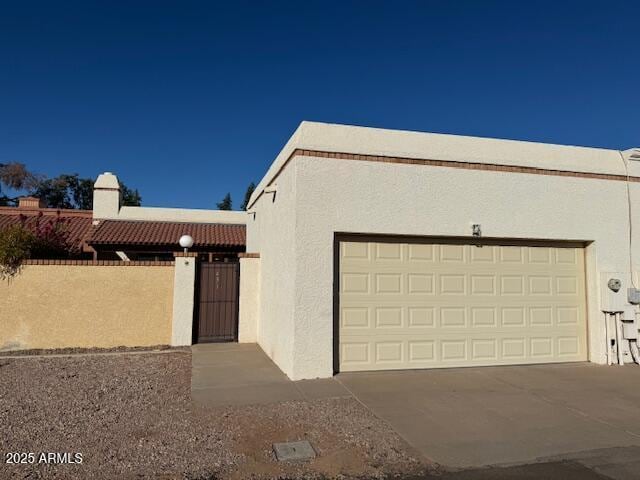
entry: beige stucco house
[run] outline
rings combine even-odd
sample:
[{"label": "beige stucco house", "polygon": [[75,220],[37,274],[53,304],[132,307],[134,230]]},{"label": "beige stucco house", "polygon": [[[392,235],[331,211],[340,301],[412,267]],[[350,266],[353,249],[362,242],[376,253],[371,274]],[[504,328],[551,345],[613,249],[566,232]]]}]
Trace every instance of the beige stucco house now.
[{"label": "beige stucco house", "polygon": [[633,150],[623,151],[303,122],[276,158],[251,198],[247,226],[247,252],[260,255],[246,261],[241,300],[241,339],[255,340],[291,379],[327,377],[339,371],[375,370],[586,361],[606,362],[605,310],[612,310],[607,280],[614,277],[621,281],[619,308],[627,320],[634,320],[637,308],[626,300],[626,289],[637,283],[640,266],[640,227],[631,224],[640,206],[640,165]]},{"label": "beige stucco house", "polygon": [[[99,175],[94,187],[93,210],[80,210],[47,208],[38,198],[22,197],[17,207],[0,207],[0,231],[21,225],[32,230],[55,226],[64,230],[73,249],[66,258],[31,258],[14,278],[0,284],[0,351],[12,350],[131,347],[164,345],[181,346],[203,341],[238,340],[238,288],[225,278],[238,279],[240,257],[244,254],[246,212],[123,206],[117,176],[108,172]],[[182,235],[191,235],[193,242],[186,254],[179,242]],[[231,298],[219,298],[219,292]]]}]

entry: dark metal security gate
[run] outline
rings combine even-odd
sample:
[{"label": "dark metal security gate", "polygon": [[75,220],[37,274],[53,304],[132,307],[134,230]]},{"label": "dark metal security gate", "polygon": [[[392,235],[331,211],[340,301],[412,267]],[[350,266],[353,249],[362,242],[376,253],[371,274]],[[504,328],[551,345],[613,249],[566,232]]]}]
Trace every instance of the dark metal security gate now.
[{"label": "dark metal security gate", "polygon": [[199,266],[198,305],[196,320],[196,329],[197,335],[194,340],[198,343],[211,342],[236,341],[238,328],[239,272],[239,263],[203,262]]}]

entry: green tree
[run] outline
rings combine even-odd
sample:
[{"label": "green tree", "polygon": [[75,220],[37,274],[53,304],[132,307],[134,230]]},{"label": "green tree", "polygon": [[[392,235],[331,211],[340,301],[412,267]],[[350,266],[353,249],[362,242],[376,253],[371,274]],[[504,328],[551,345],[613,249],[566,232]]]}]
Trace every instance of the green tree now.
[{"label": "green tree", "polygon": [[73,179],[74,175],[61,175],[51,179],[44,179],[31,194],[40,199],[50,208],[71,209],[75,207],[71,190],[69,179]]},{"label": "green tree", "polygon": [[124,183],[121,183],[122,201],[123,206],[141,206],[142,198],[138,190],[139,189],[131,189],[127,187]]},{"label": "green tree", "polygon": [[81,178],[76,174],[72,175],[60,175],[66,178],[73,202],[75,208],[86,210],[91,210],[93,205],[93,188],[94,180],[87,178]]},{"label": "green tree", "polygon": [[19,191],[23,190],[28,191],[33,190],[44,177],[28,171],[24,164],[15,162],[4,164],[0,163],[0,205],[17,205],[17,197],[8,197],[2,190],[2,186],[15,191]]},{"label": "green tree", "polygon": [[251,196],[255,190],[256,186],[254,182],[251,182],[248,186],[246,191],[245,194],[243,202],[241,206],[241,210],[246,210],[248,206]]},{"label": "green tree", "polygon": [[232,210],[232,199],[230,193],[227,193],[221,202],[217,203],[217,206],[218,210]]}]

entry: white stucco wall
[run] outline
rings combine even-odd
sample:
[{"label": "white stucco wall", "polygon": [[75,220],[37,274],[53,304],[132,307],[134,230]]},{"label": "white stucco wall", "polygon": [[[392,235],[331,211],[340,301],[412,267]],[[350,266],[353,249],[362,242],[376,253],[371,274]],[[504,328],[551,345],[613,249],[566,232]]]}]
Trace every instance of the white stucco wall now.
[{"label": "white stucco wall", "polygon": [[240,282],[239,305],[239,315],[238,338],[239,343],[256,343],[258,340],[258,332],[260,301],[260,258],[248,258],[240,258]]},{"label": "white stucco wall", "polygon": [[192,345],[192,328],[193,324],[195,277],[196,265],[196,258],[192,257],[176,257],[175,264],[173,298],[173,314],[171,344],[173,346]]},{"label": "white stucco wall", "polygon": [[[600,363],[604,361],[604,340],[601,325],[599,278],[599,271],[628,271],[628,231],[626,190],[623,182],[433,167],[400,165],[303,157],[297,159],[296,252],[294,369],[290,376],[296,379],[328,376],[332,374],[333,286],[333,232],[438,236],[470,236],[470,224],[479,222],[486,237],[593,241],[587,252],[588,304],[589,319],[594,321],[589,330],[590,360]],[[640,267],[640,235],[636,229],[634,241],[636,268]],[[634,184],[632,190],[634,205],[640,205],[640,185]]]},{"label": "white stucco wall", "polygon": [[295,179],[295,166],[290,166],[278,177],[276,194],[264,194],[253,208],[256,212],[255,219],[248,215],[247,232],[247,252],[260,252],[260,293],[259,322],[257,332],[257,340],[261,347],[289,377],[293,372],[293,364],[295,285],[295,273],[296,269],[295,256],[295,194],[296,190]]},{"label": "white stucco wall", "polygon": [[[262,254],[259,343],[291,379],[330,377],[333,372],[333,243],[335,232],[404,235],[470,237],[472,223],[480,223],[485,237],[590,241],[586,254],[589,354],[591,361],[604,362],[604,337],[600,307],[600,272],[629,272],[627,200],[625,183],[620,181],[358,161],[297,156],[274,178],[294,148],[340,152],[527,166],[558,170],[624,175],[624,166],[617,151],[608,150],[426,134],[303,123],[275,161],[252,198],[256,219],[247,223],[248,250]],[[634,267],[640,270],[640,226],[634,225]],[[259,195],[262,188],[275,183],[279,191],[273,203],[270,194]],[[633,205],[640,206],[640,183],[631,184]],[[629,162],[631,176],[640,176],[640,162]]]}]

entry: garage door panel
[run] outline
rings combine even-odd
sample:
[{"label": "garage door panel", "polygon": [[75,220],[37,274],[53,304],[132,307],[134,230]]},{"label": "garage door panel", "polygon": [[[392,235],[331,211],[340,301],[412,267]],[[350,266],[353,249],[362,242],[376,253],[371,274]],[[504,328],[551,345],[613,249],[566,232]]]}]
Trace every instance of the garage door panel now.
[{"label": "garage door panel", "polygon": [[528,257],[528,263],[545,264],[551,264],[552,260],[552,255],[551,248],[545,247],[527,247]]},{"label": "garage door panel", "polygon": [[470,317],[471,321],[470,326],[475,329],[482,328],[491,328],[492,330],[498,325],[497,320],[497,308],[492,306],[487,307],[474,307],[470,308]]},{"label": "garage door panel", "polygon": [[433,273],[413,272],[408,272],[406,275],[407,287],[406,292],[411,295],[436,295],[435,280],[435,276]]},{"label": "garage door panel", "polygon": [[401,260],[403,256],[402,253],[402,245],[397,243],[378,243],[374,244],[375,258],[376,260],[382,262],[393,260]]},{"label": "garage door panel", "polygon": [[345,242],[341,244],[341,256],[346,259],[353,260],[370,260],[370,243],[358,242]]},{"label": "garage door panel", "polygon": [[408,317],[408,328],[412,330],[423,328],[432,328],[436,327],[436,308],[430,305],[423,306],[407,307]]},{"label": "garage door panel", "polygon": [[559,356],[566,357],[572,357],[579,354],[581,349],[580,344],[580,340],[578,337],[569,335],[565,337],[561,336],[557,336],[557,352]]},{"label": "garage door panel", "polygon": [[[510,271],[499,266],[500,273],[496,273],[496,268],[484,268],[462,273],[453,273],[452,269],[423,267],[419,269],[396,266],[381,267],[376,265],[376,273],[367,273],[367,269],[371,268],[371,263],[358,267],[351,266],[341,272],[341,283],[344,291],[349,291],[352,283],[366,282],[378,286],[390,281],[397,282],[403,287],[403,293],[411,291],[421,292],[426,291],[437,293],[466,293],[467,284],[473,294],[529,294],[548,294],[553,292],[566,295],[578,295],[582,279],[576,275],[575,270],[562,270],[554,268],[554,272],[550,272],[548,268],[537,272],[524,266]],[[527,273],[523,274],[522,269],[527,268]]]},{"label": "garage door panel", "polygon": [[408,341],[408,361],[414,364],[432,363],[436,361],[436,342],[433,340],[428,340],[414,340]]},{"label": "garage door panel", "polygon": [[415,262],[425,263],[426,262],[433,262],[436,258],[435,245],[410,244],[407,248],[408,259]]},{"label": "garage door panel", "polygon": [[428,304],[408,307],[402,304],[379,306],[371,306],[364,301],[342,308],[340,327],[343,339],[353,333],[360,335],[376,335],[376,330],[380,330],[380,334],[413,334],[421,329],[429,331],[437,327],[439,335],[452,331],[487,332],[492,334],[509,333],[518,328],[529,328],[533,332],[543,329],[550,332],[561,333],[581,331],[585,322],[584,313],[580,308],[573,306],[549,306],[500,307],[488,303],[484,306],[462,307],[447,304],[441,307]]},{"label": "garage door panel", "polygon": [[365,369],[371,365],[372,363],[370,352],[371,343],[367,338],[363,338],[360,342],[354,339],[342,343],[340,350],[341,360],[346,370]]},{"label": "garage door panel", "polygon": [[342,278],[341,287],[342,293],[359,294],[366,294],[370,293],[370,275],[365,273],[353,272],[351,273],[343,273]]},{"label": "garage door panel", "polygon": [[467,250],[466,250],[464,245],[438,245],[439,261],[447,264],[456,263],[464,263],[467,256],[466,254]]},{"label": "garage door panel", "polygon": [[497,254],[497,248],[493,246],[484,246],[486,247],[470,249],[470,262],[476,264],[494,264],[498,261]]},{"label": "garage door panel", "polygon": [[583,250],[574,248],[493,246],[479,248],[471,245],[438,245],[402,243],[342,242],[340,250],[340,287],[339,350],[341,371],[459,366],[501,365],[586,360],[586,317],[584,285]]},{"label": "garage door panel", "polygon": [[376,273],[374,276],[374,294],[377,295],[402,294],[405,290],[403,284],[403,275],[398,272],[388,273]]},{"label": "garage door panel", "polygon": [[343,371],[361,371],[372,370],[371,364],[380,365],[376,369],[380,370],[389,368],[398,369],[504,365],[519,364],[554,363],[565,361],[572,361],[583,352],[579,339],[575,336],[561,337],[546,335],[530,337],[520,336],[507,336],[503,338],[496,338],[492,336],[470,338],[451,335],[441,339],[425,338],[416,338],[409,340],[400,336],[396,338],[390,337],[383,341],[371,342],[367,336],[341,344]]},{"label": "garage door panel", "polygon": [[471,339],[472,359],[479,361],[498,361],[498,340],[494,338],[488,339]]}]

